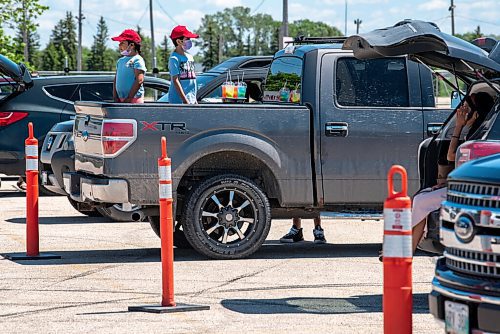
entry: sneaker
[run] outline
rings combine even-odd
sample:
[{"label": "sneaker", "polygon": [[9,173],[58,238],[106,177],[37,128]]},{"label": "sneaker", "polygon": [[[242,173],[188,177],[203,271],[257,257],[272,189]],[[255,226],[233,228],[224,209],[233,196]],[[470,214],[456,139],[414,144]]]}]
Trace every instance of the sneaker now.
[{"label": "sneaker", "polygon": [[304,240],[303,235],[302,228],[298,229],[294,226],[292,226],[289,232],[283,236],[280,240],[281,243],[290,243],[299,242]]},{"label": "sneaker", "polygon": [[324,230],[320,227],[322,226],[316,226],[313,230],[314,239],[314,243],[321,244],[327,243],[324,235]]}]

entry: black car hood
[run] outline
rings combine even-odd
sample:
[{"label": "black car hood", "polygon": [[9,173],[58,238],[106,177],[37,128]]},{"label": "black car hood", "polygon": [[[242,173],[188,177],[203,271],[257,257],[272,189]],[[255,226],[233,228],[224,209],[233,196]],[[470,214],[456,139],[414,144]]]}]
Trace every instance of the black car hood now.
[{"label": "black car hood", "polygon": [[492,76],[500,76],[500,54],[492,52],[489,57],[487,52],[468,42],[440,31],[438,27],[433,23],[414,20],[407,20],[396,24],[395,26],[376,30],[363,34],[350,36],[344,43],[343,49],[352,49],[355,57],[360,59],[377,58],[391,56],[409,55],[419,59],[428,65],[445,69],[452,72],[470,77],[476,77],[473,71],[466,66],[461,60],[465,61],[475,69],[492,72]]},{"label": "black car hood", "polygon": [[449,174],[448,179],[451,181],[465,181],[483,183],[491,183],[500,185],[500,154],[496,154],[490,156],[471,161],[464,164]]},{"label": "black car hood", "polygon": [[32,85],[32,79],[30,74],[28,70],[24,64],[17,64],[8,58],[0,54],[0,74],[9,78],[16,82],[21,83],[28,87]]}]

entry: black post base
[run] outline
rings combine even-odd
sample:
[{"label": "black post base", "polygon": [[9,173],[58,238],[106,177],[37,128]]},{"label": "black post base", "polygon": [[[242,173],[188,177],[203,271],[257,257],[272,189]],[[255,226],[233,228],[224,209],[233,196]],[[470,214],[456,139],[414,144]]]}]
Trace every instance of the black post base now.
[{"label": "black post base", "polygon": [[169,306],[153,305],[131,306],[128,307],[128,311],[133,312],[139,312],[160,313],[170,313],[183,312],[196,311],[209,310],[210,306],[203,305],[199,305],[183,304],[179,303],[175,306]]},{"label": "black post base", "polygon": [[61,256],[59,255],[48,253],[39,253],[39,255],[35,256],[29,256],[25,253],[11,253],[9,254],[4,254],[2,255],[3,257],[12,261],[34,260],[46,260],[57,259],[61,259]]}]

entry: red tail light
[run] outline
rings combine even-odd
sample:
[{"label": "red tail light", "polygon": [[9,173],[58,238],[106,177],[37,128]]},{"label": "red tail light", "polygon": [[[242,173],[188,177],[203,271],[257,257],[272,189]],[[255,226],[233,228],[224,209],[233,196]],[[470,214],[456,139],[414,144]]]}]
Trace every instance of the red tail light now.
[{"label": "red tail light", "polygon": [[102,128],[102,147],[104,156],[113,157],[117,156],[127,147],[135,141],[137,130],[136,132],[137,126],[135,120],[104,120]]},{"label": "red tail light", "polygon": [[0,112],[0,127],[5,126],[7,126],[23,119],[24,118],[28,116],[28,112]]},{"label": "red tail light", "polygon": [[457,167],[468,161],[498,153],[500,153],[500,142],[490,141],[473,141],[469,142],[466,142],[459,147],[457,151],[456,160],[456,167]]}]

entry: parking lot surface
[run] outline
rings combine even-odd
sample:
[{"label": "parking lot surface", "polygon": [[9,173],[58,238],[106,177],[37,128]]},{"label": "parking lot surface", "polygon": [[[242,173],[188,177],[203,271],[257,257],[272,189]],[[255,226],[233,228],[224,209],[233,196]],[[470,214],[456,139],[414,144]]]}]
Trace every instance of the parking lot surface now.
[{"label": "parking lot surface", "polygon": [[[383,333],[382,296],[382,266],[377,257],[381,244],[383,228],[381,221],[338,218],[326,218],[323,223],[328,245],[312,244],[312,220],[303,222],[306,241],[296,244],[280,244],[278,240],[289,228],[290,221],[274,220],[268,239],[262,248],[248,259],[227,261],[208,260],[191,250],[175,250],[175,289],[177,302],[206,305],[212,308],[207,311],[167,314],[130,313],[127,306],[159,303],[161,294],[161,274],[159,240],[146,222],[117,223],[101,218],[89,218],[75,211],[64,197],[40,197],[40,251],[61,254],[62,260],[12,262],[0,257],[0,333],[160,333]],[[25,251],[25,196],[14,188],[15,181],[4,181],[0,190],[0,254]],[[419,255],[414,258],[413,275],[414,308],[413,323],[414,333],[438,333],[442,329],[428,312],[427,298],[434,267],[430,256]]]}]

